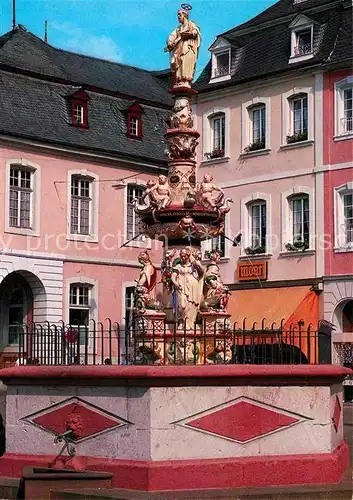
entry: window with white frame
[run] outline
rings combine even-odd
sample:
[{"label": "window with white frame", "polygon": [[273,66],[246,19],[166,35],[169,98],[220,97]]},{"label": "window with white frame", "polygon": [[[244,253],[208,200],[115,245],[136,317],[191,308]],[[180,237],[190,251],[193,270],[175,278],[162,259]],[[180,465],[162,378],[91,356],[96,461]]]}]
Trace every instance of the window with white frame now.
[{"label": "window with white frame", "polygon": [[293,130],[294,134],[307,134],[308,128],[308,100],[306,95],[295,98],[292,99],[293,115]]},{"label": "window with white frame", "polygon": [[134,310],[134,300],[135,288],[134,286],[130,286],[125,288],[125,316],[124,314],[125,322],[125,327],[126,331],[131,329],[133,324]]},{"label": "window with white frame", "polygon": [[341,120],[341,134],[348,134],[353,132],[353,124],[352,120],[353,112],[353,105],[352,107],[353,99],[353,88],[348,89],[343,89],[343,117]]},{"label": "window with white frame", "polygon": [[91,231],[92,207],[91,208],[92,200],[92,179],[76,175],[71,175],[71,203],[70,226],[70,234],[90,235]]},{"label": "window with white frame", "polygon": [[225,51],[217,53],[214,54],[212,72],[212,78],[224,77],[230,74],[230,49],[226,49]]},{"label": "window with white frame", "polygon": [[88,326],[90,317],[90,298],[92,286],[90,285],[78,283],[74,283],[70,285],[69,298],[69,324],[73,326]]},{"label": "window with white frame", "polygon": [[311,54],[313,50],[312,41],[312,28],[300,30],[295,32],[295,40],[294,53],[294,57],[298,57],[307,55]]},{"label": "window with white frame", "polygon": [[334,203],[335,215],[335,247],[343,249],[348,248],[353,248],[353,182],[337,187],[334,191],[335,195]]},{"label": "window with white frame", "polygon": [[128,128],[128,134],[136,136],[140,134],[138,134],[139,126],[138,121],[139,119],[135,116],[131,116],[129,117]]},{"label": "window with white frame", "polygon": [[226,134],[225,126],[226,128],[225,119],[225,113],[219,112],[208,117],[210,128],[211,139],[210,144],[211,148],[210,151],[205,153],[206,159],[220,158],[225,155],[225,132]]},{"label": "window with white frame", "polygon": [[250,233],[248,240],[250,242],[250,246],[245,249],[246,254],[266,253],[267,229],[267,211],[266,202],[263,200],[258,200],[248,204],[249,221],[249,225]]},{"label": "window with white frame", "polygon": [[145,188],[141,186],[133,184],[127,186],[127,217],[126,221],[127,240],[137,239],[137,236],[141,233],[142,229],[142,222],[139,216],[134,209],[136,201],[140,204],[142,204]]},{"label": "window with white frame", "polygon": [[295,62],[308,59],[313,57],[314,47],[314,24],[313,20],[302,14],[298,14],[294,19],[289,26],[289,28],[291,31],[291,56],[289,62]]},{"label": "window with white frame", "polygon": [[259,150],[266,148],[266,104],[259,104],[255,106],[251,106],[248,110],[249,116],[250,133],[249,134],[250,143],[244,150],[247,152]]},{"label": "window with white frame", "polygon": [[353,192],[343,195],[343,201],[344,221],[345,243],[348,246],[353,245]]},{"label": "window with white frame", "polygon": [[304,250],[310,247],[310,225],[309,196],[305,194],[299,194],[294,196],[293,196],[288,199],[289,205],[291,237],[291,240],[285,245],[287,250]]},{"label": "window with white frame", "polygon": [[345,246],[353,246],[353,192],[342,194],[343,214],[343,227],[344,237],[343,241]]},{"label": "window with white frame", "polygon": [[351,137],[353,134],[353,74],[344,79],[335,83],[335,135],[344,137],[345,136]]},{"label": "window with white frame", "polygon": [[73,119],[75,124],[81,125],[85,123],[84,116],[84,106],[81,104],[75,103],[73,106]]},{"label": "window with white frame", "polygon": [[10,166],[9,187],[9,227],[27,229],[31,229],[33,224],[33,218],[32,214],[33,208],[33,175],[34,171],[17,165]]},{"label": "window with white frame", "polygon": [[224,234],[222,234],[214,238],[212,238],[211,243],[211,250],[219,250],[221,258],[222,258],[226,256],[226,239]]}]

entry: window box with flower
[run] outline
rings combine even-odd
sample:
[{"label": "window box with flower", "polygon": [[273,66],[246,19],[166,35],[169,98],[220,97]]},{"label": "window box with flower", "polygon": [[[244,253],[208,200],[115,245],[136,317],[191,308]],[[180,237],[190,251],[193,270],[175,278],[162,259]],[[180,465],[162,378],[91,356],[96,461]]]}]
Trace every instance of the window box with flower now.
[{"label": "window box with flower", "polygon": [[223,158],[225,154],[225,153],[224,149],[215,149],[210,152],[204,154],[204,155],[207,160],[219,158]]},{"label": "window box with flower", "polygon": [[286,136],[287,144],[291,144],[308,140],[308,134],[307,130],[303,130],[305,131],[295,133],[292,135],[288,135]]},{"label": "window box with flower", "polygon": [[294,240],[296,241],[286,243],[285,245],[285,249],[288,251],[304,251],[308,249],[309,247],[309,243],[306,241],[298,240]]},{"label": "window box with flower", "polygon": [[260,139],[256,140],[244,148],[244,152],[248,152],[255,151],[263,149],[265,149],[265,138]]},{"label": "window box with flower", "polygon": [[247,255],[251,255],[262,254],[266,253],[266,247],[264,246],[259,245],[257,246],[250,246],[245,248],[244,250],[246,254]]}]

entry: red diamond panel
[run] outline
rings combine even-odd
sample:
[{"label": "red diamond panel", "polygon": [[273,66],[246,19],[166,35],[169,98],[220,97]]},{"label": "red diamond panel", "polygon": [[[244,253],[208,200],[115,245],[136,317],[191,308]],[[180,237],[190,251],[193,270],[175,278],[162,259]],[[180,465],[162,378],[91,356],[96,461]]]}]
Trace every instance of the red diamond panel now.
[{"label": "red diamond panel", "polygon": [[77,441],[89,437],[106,430],[121,426],[126,424],[126,422],[116,417],[110,415],[103,410],[90,405],[79,400],[73,401],[71,398],[68,403],[62,406],[57,407],[51,411],[45,410],[39,414],[34,415],[27,417],[27,420],[42,427],[43,428],[56,434],[62,434],[68,430],[72,430],[73,434],[69,437],[73,441]]},{"label": "red diamond panel", "polygon": [[340,402],[338,396],[336,396],[336,398],[334,412],[332,420],[335,428],[336,432],[338,431],[340,421],[342,410]]},{"label": "red diamond panel", "polygon": [[268,409],[246,401],[239,401],[239,402],[209,414],[185,423],[188,426],[241,442],[245,442],[285,427],[299,421],[299,419],[294,417],[282,414],[272,409]]}]

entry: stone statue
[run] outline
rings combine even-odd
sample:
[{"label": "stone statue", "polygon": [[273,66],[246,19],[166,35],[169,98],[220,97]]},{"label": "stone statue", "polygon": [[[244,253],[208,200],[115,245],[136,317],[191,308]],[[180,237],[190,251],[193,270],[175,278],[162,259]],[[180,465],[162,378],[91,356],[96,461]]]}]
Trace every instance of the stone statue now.
[{"label": "stone statue", "polygon": [[203,180],[197,187],[197,200],[200,205],[212,208],[220,207],[223,203],[224,197],[224,193],[222,189],[213,183],[213,177],[209,174],[205,174]]},{"label": "stone statue", "polygon": [[155,266],[151,262],[148,252],[144,251],[138,255],[138,261],[142,266],[139,277],[137,281],[135,292],[135,308],[140,311],[144,311],[146,309],[155,309],[155,289],[157,273]]},{"label": "stone statue", "polygon": [[158,180],[158,184],[156,183],[151,184],[146,191],[146,195],[147,195],[152,206],[157,206],[157,208],[166,208],[170,202],[170,198],[171,192],[167,181],[167,177],[164,175],[159,175]]},{"label": "stone statue", "polygon": [[190,104],[188,99],[183,97],[181,98],[177,98],[173,107],[171,116],[167,122],[170,128],[193,129],[193,122]]},{"label": "stone statue", "polygon": [[193,79],[197,60],[199,47],[201,42],[201,36],[200,31],[194,22],[189,20],[189,11],[192,7],[186,6],[178,10],[178,20],[180,24],[169,36],[165,50],[170,53],[170,64],[174,82],[174,86],[180,86],[189,87]]},{"label": "stone statue", "polygon": [[179,325],[184,326],[188,329],[193,329],[194,327],[201,300],[202,292],[204,270],[200,261],[195,259],[195,255],[191,248],[187,247],[180,251],[180,262],[173,267],[171,279],[174,285],[175,303],[175,312],[177,321]]},{"label": "stone statue", "polygon": [[209,253],[210,262],[207,266],[204,276],[204,280],[202,310],[207,311],[225,311],[227,306],[230,294],[229,288],[224,285],[220,275],[219,262],[221,255],[220,250],[216,249]]}]

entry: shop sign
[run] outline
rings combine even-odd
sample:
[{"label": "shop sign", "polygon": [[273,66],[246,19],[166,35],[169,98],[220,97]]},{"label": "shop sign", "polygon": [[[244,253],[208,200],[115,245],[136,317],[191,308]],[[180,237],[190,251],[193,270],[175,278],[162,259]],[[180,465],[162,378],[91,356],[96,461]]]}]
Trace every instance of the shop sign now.
[{"label": "shop sign", "polygon": [[267,280],[267,261],[255,261],[257,262],[250,263],[246,262],[242,262],[238,263],[237,267],[237,271],[236,273],[238,282],[239,281],[264,280]]}]

